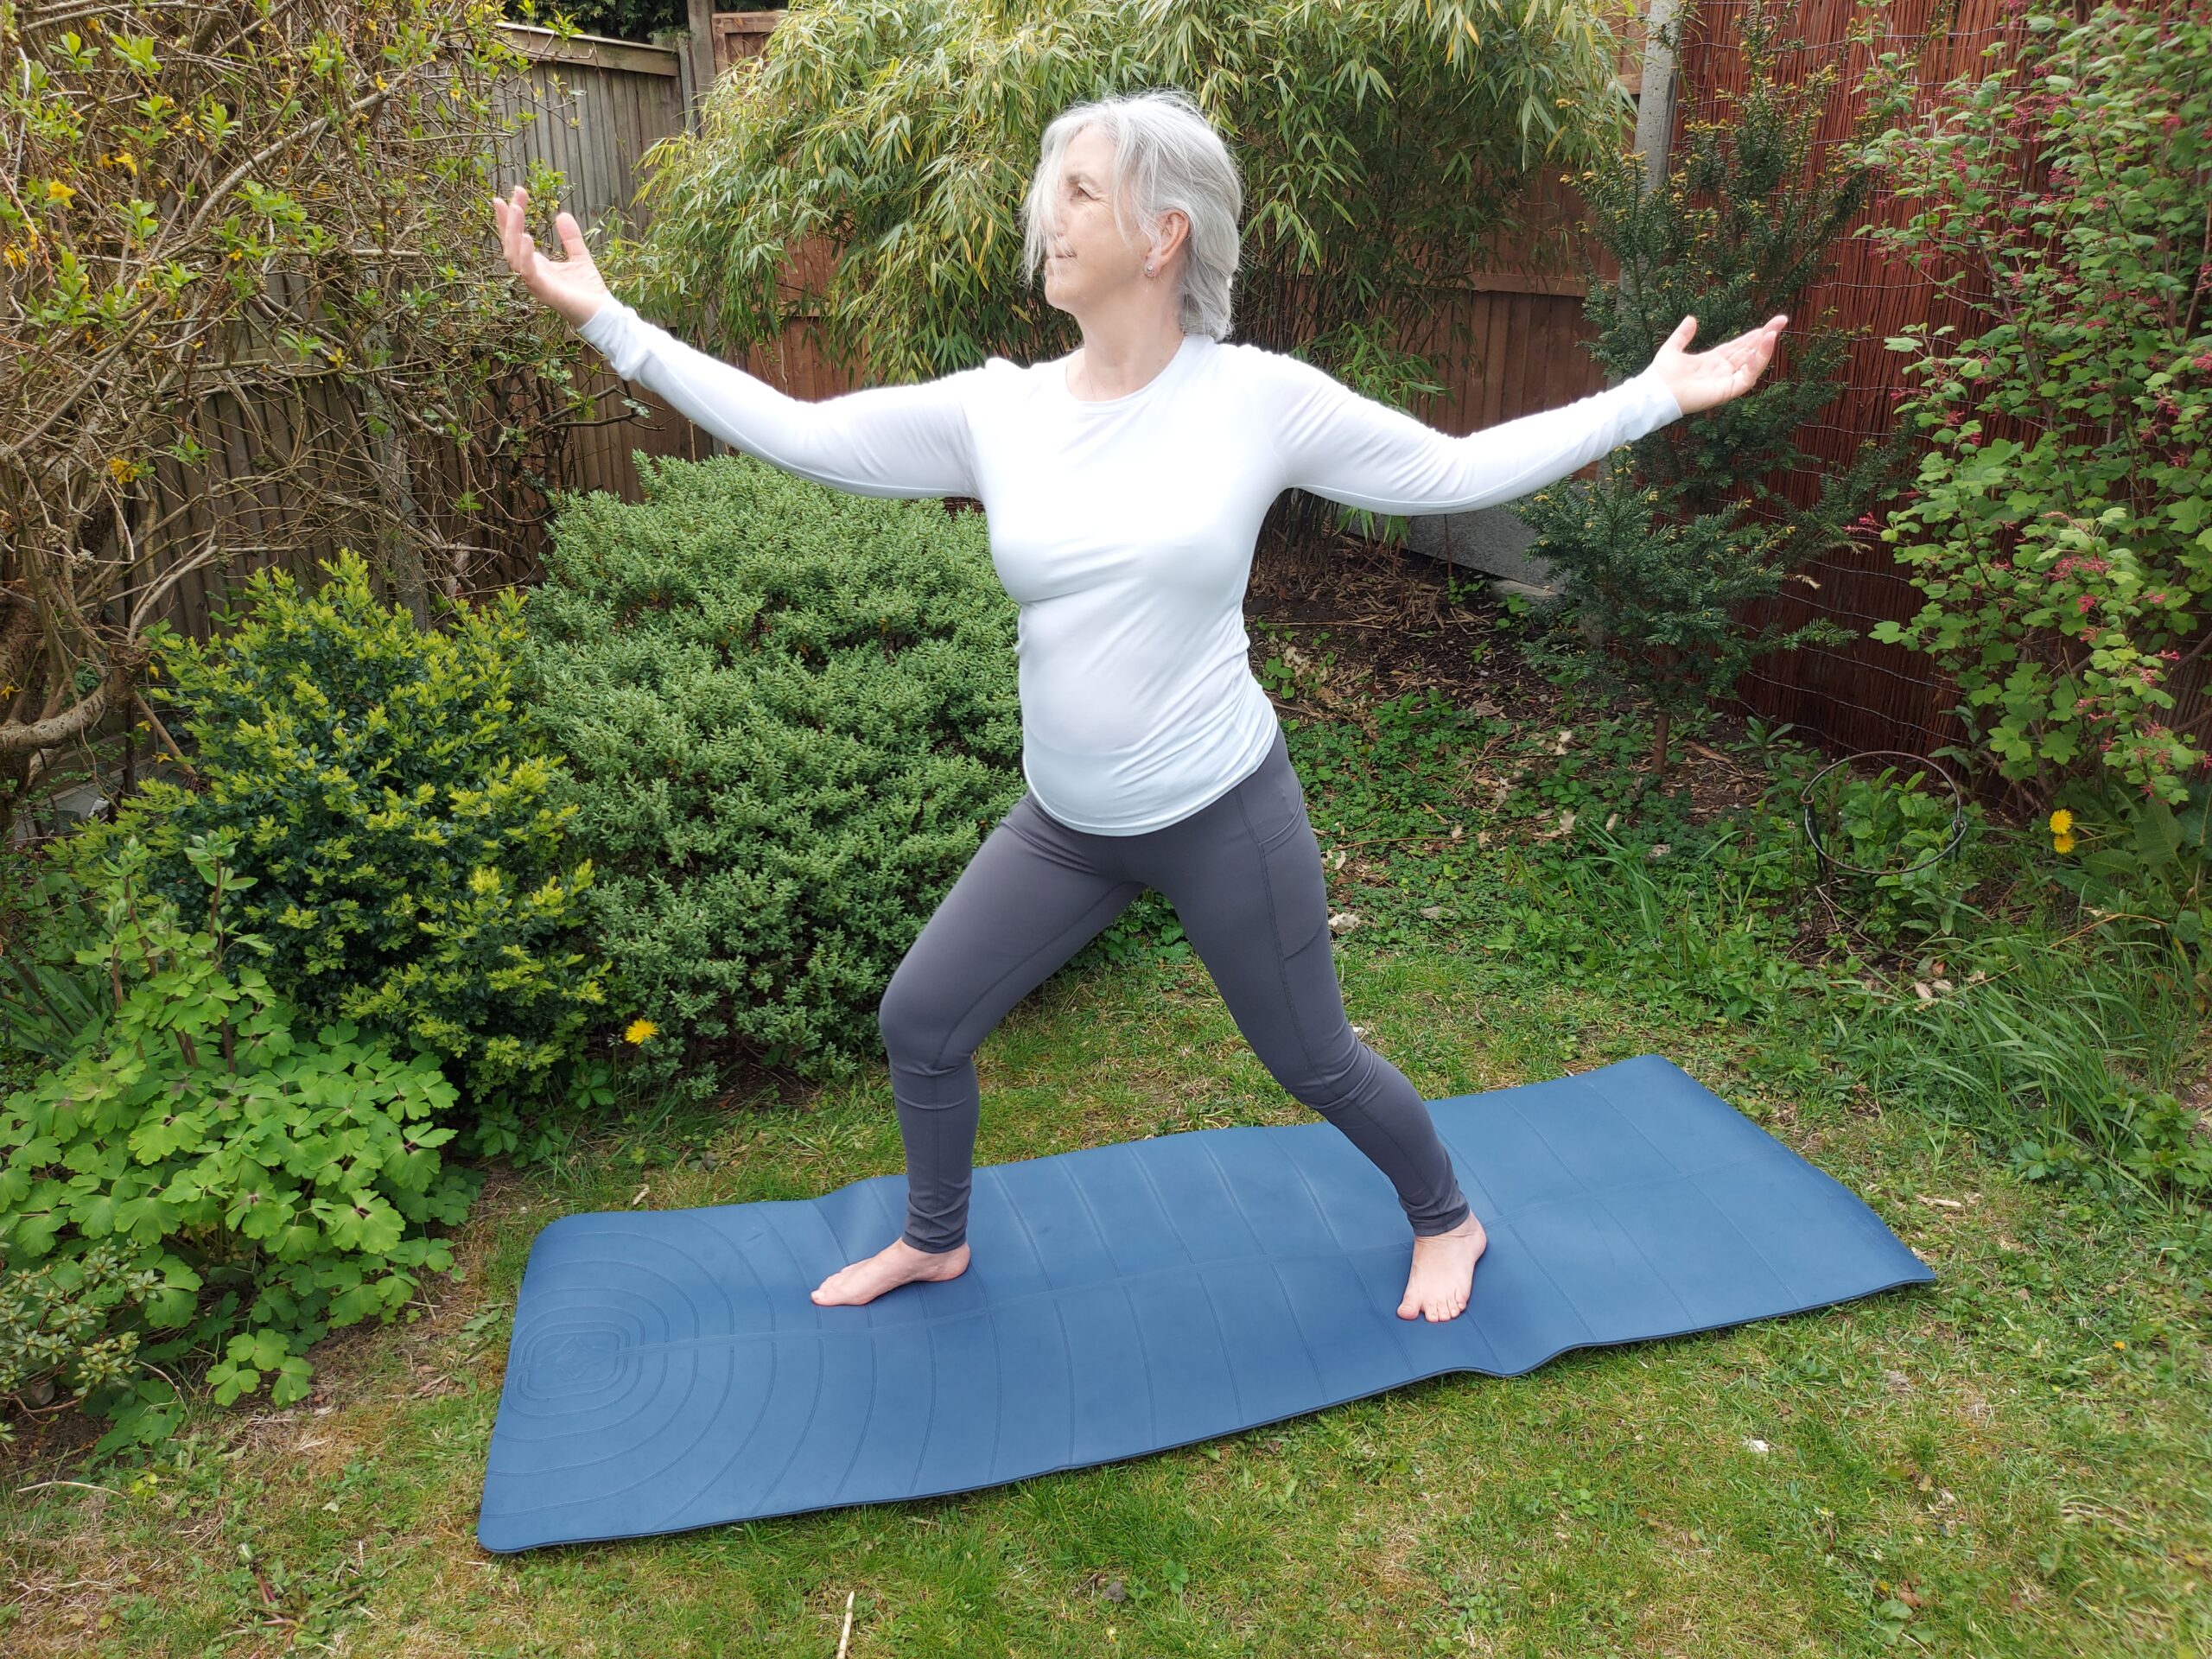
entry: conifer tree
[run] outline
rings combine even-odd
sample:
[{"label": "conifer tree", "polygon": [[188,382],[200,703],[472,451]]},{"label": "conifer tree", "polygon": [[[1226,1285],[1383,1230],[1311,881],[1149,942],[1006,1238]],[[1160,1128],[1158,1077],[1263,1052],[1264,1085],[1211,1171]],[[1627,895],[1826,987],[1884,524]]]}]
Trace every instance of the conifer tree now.
[{"label": "conifer tree", "polygon": [[[1776,60],[1803,42],[1777,47],[1770,9],[1751,0],[1739,14],[1746,90],[1721,119],[1687,119],[1685,140],[1662,188],[1653,188],[1644,157],[1631,151],[1572,177],[1589,208],[1588,235],[1613,252],[1622,280],[1605,283],[1586,256],[1586,313],[1599,337],[1589,347],[1613,380],[1639,372],[1685,315],[1696,318],[1693,352],[1726,340],[1780,313],[1792,318],[1768,373],[1747,393],[1670,424],[1613,454],[1596,483],[1571,479],[1537,493],[1516,509],[1538,537],[1529,552],[1551,565],[1562,592],[1538,608],[1539,628],[1525,649],[1532,660],[1554,674],[1578,672],[1599,690],[1640,692],[1656,708],[1649,785],[1666,776],[1671,723],[1693,719],[1758,656],[1806,645],[1845,643],[1856,634],[1823,617],[1787,632],[1770,621],[1754,634],[1736,620],[1737,609],[1793,580],[1819,586],[1802,568],[1849,543],[1848,530],[1876,499],[1895,493],[1903,469],[1901,434],[1864,443],[1849,467],[1823,473],[1817,501],[1802,510],[1762,481],[1780,468],[1825,466],[1796,448],[1790,435],[1834,397],[1849,338],[1798,304],[1872,186],[1858,144],[1839,143],[1817,173],[1808,165],[1812,137],[1838,73],[1828,62],[1791,87],[1776,79]],[[1651,31],[1670,51],[1679,45],[1681,16],[1652,22]]]}]

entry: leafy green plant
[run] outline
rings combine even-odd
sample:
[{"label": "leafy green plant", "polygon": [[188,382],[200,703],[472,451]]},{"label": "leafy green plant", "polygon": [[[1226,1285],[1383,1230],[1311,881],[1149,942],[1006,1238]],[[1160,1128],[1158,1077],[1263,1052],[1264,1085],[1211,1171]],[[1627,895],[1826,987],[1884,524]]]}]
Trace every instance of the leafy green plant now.
[{"label": "leafy green plant", "polygon": [[[1549,673],[1638,693],[1653,705],[1649,780],[1667,774],[1673,725],[1699,715],[1762,654],[1852,639],[1852,631],[1822,615],[1789,628],[1770,619],[1754,633],[1741,620],[1748,603],[1777,596],[1813,562],[1850,546],[1849,524],[1904,471],[1899,442],[1866,442],[1843,465],[1808,456],[1792,437],[1837,396],[1850,337],[1800,315],[1802,296],[1833,263],[1832,248],[1872,191],[1872,170],[1836,149],[1815,161],[1814,137],[1839,71],[1833,61],[1789,71],[1804,44],[1776,41],[1778,8],[1757,0],[1729,15],[1744,54],[1745,90],[1724,120],[1693,120],[1663,189],[1647,187],[1645,157],[1623,145],[1573,177],[1591,211],[1592,241],[1614,257],[1622,276],[1608,282],[1586,257],[1586,310],[1599,337],[1590,349],[1613,375],[1638,373],[1686,314],[1698,320],[1694,349],[1707,350],[1781,314],[1790,316],[1784,353],[1758,387],[1637,440],[1592,483],[1569,478],[1535,492],[1514,509],[1535,534],[1529,552],[1556,570],[1560,595],[1541,604],[1526,656]],[[1760,481],[1780,467],[1817,472],[1819,499],[1800,508]],[[1680,16],[1655,25],[1655,35],[1679,44]]]},{"label": "leafy green plant", "polygon": [[[538,5],[537,0],[505,0],[501,10],[518,21],[545,27],[556,17],[581,32],[626,41],[649,42],[658,33],[685,30],[689,14],[685,0],[572,0],[569,3]],[[753,4],[734,3],[716,10],[739,10],[770,9]]]},{"label": "leafy green plant", "polygon": [[1837,770],[1807,804],[1814,830],[1829,861],[1821,870],[1833,893],[1870,938],[1886,944],[1908,936],[1921,941],[1958,936],[1964,918],[1983,916],[1965,897],[1979,880],[1973,859],[1986,816],[1980,803],[1969,798],[1961,803],[1930,791],[1925,771],[1913,771],[1899,783],[1900,768],[1888,765],[1870,779]]},{"label": "leafy green plant", "polygon": [[1960,712],[2005,778],[2050,783],[2087,764],[2177,806],[2206,754],[2161,715],[2175,703],[2167,679],[2205,648],[2203,622],[2212,571],[2212,274],[2200,262],[2212,200],[2212,18],[2183,1],[2055,13],[2012,1],[2003,10],[2026,15],[1989,50],[2018,51],[1991,74],[1945,86],[1936,111],[1921,112],[1913,60],[1886,53],[1872,75],[1876,106],[1897,122],[1872,147],[1897,174],[1897,194],[1928,203],[1905,226],[1865,228],[1905,258],[1955,270],[1939,287],[1986,271],[1993,292],[1974,335],[1914,324],[1887,342],[1921,385],[1900,401],[1897,415],[1927,437],[1916,490],[1880,532],[1928,600],[1910,620],[1878,623],[1872,636],[1928,653],[1961,689]]},{"label": "leafy green plant", "polygon": [[1123,965],[1145,960],[1175,961],[1191,957],[1193,949],[1170,901],[1156,890],[1147,889],[1116,919],[1092,938],[1069,962],[1062,971],[1079,974],[1102,964]]},{"label": "leafy green plant", "polygon": [[257,570],[247,585],[248,614],[225,613],[232,632],[207,643],[186,641],[166,656],[160,700],[185,707],[196,746],[191,786],[155,779],[109,824],[88,826],[67,852],[96,858],[124,837],[146,843],[148,887],[185,906],[203,897],[187,849],[196,836],[228,830],[254,892],[242,901],[238,925],[266,940],[270,982],[312,1020],[348,1020],[448,1059],[473,1107],[472,1147],[512,1151],[519,1134],[513,1109],[558,1096],[570,1084],[605,998],[580,899],[594,877],[590,859],[573,857],[562,832],[575,809],[554,800],[560,766],[512,687],[524,599],[511,590],[478,607],[454,607],[448,629],[427,630],[372,595],[365,563],[350,550],[322,566],[329,578],[310,596],[280,569]]},{"label": "leafy green plant", "polygon": [[0,1412],[0,1446],[15,1440],[16,1417],[82,1402],[93,1394],[131,1392],[149,1369],[139,1357],[140,1332],[124,1324],[134,1309],[143,1308],[162,1289],[162,1273],[133,1262],[130,1253],[111,1243],[90,1246],[81,1255],[47,1261],[0,1275],[0,1405],[12,1405],[13,1412]]},{"label": "leafy green plant", "polygon": [[2187,783],[2179,812],[2160,798],[2136,798],[2108,786],[2097,789],[2078,780],[2062,790],[2049,823],[2053,837],[2052,880],[2075,896],[2083,909],[2118,933],[2150,938],[2168,945],[2186,968],[2197,1007],[2212,1009],[2212,893],[2208,893],[2208,841],[2212,839],[2212,783],[2195,779]]},{"label": "leafy green plant", "polygon": [[[295,1010],[251,963],[225,961],[233,950],[267,948],[231,927],[233,895],[253,882],[228,868],[229,836],[195,837],[186,851],[209,893],[208,925],[186,925],[171,899],[147,889],[150,849],[130,839],[99,864],[100,926],[76,954],[108,974],[114,998],[67,1059],[0,1103],[0,1261],[11,1273],[45,1261],[70,1262],[104,1244],[125,1253],[125,1271],[154,1275],[141,1307],[150,1340],[136,1351],[149,1368],[181,1354],[214,1351],[207,1381],[222,1403],[267,1386],[279,1405],[303,1396],[311,1374],[304,1350],[328,1329],[395,1313],[411,1296],[422,1274],[451,1267],[450,1248],[426,1230],[463,1220],[480,1177],[441,1163],[454,1092],[427,1051],[405,1060],[346,1021],[298,1032]],[[103,1447],[162,1434],[176,1421],[178,1394],[167,1375],[111,1380],[92,1393],[86,1408],[118,1420]]]},{"label": "leafy green plant", "polygon": [[2097,1099],[2091,1113],[2116,1146],[2101,1146],[2073,1135],[2053,1134],[2021,1139],[2008,1149],[2009,1166],[2024,1179],[2063,1181],[2104,1192],[2154,1193],[2168,1188],[2200,1210],[2212,1205],[2212,1133],[2193,1111],[2164,1090],[2133,1087],[2113,1089]]}]

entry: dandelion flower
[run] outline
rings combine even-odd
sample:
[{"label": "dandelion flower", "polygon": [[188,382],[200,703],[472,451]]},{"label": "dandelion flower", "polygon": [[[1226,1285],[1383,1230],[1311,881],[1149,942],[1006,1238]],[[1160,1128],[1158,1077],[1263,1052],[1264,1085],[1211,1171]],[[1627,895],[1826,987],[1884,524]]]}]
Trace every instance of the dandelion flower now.
[{"label": "dandelion flower", "polygon": [[658,1028],[651,1020],[639,1018],[631,1022],[624,1033],[625,1040],[632,1045],[640,1045],[658,1033]]},{"label": "dandelion flower", "polygon": [[2056,835],[2065,835],[2070,831],[2073,822],[2071,812],[2064,809],[2058,809],[2052,813],[2050,819],[2050,829]]},{"label": "dandelion flower", "polygon": [[2054,850],[2059,853],[2068,853],[2073,850],[2075,844],[2075,838],[2070,835],[2060,835],[2054,838]]}]

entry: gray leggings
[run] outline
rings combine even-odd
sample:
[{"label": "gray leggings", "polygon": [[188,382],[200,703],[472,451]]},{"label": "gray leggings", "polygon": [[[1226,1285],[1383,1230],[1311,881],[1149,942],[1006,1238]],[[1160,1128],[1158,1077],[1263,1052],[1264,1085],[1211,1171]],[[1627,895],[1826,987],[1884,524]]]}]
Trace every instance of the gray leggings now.
[{"label": "gray leggings", "polygon": [[1007,1014],[1151,887],[1166,895],[1246,1039],[1282,1088],[1331,1121],[1389,1178],[1416,1236],[1437,1235],[1460,1224],[1471,1212],[1422,1097],[1405,1077],[1351,1032],[1332,963],[1320,850],[1280,729],[1267,758],[1254,772],[1205,808],[1160,830],[1130,836],[1095,836],[1058,823],[1027,793],[992,831],[917,938],[888,984],[878,1014],[907,1163],[909,1204],[904,1242],[927,1253],[949,1253],[964,1241],[979,1107],[975,1051]]}]

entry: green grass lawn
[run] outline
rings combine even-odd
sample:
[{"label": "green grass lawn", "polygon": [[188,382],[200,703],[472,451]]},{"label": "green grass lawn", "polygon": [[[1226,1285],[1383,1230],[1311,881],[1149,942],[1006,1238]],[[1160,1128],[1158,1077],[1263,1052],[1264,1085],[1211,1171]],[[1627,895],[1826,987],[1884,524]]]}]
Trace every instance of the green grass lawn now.
[{"label": "green grass lawn", "polygon": [[[285,1411],[209,1412],[200,1432],[110,1491],[56,1486],[7,1499],[11,1654],[833,1655],[853,1591],[852,1654],[1840,1654],[1904,1646],[1955,1654],[2181,1654],[2212,1639],[2212,1418],[2201,1294],[2136,1228],[2023,1186],[1911,1116],[1866,1102],[1798,1103],[1772,1089],[1741,1037],[1654,1027],[1618,998],[1503,992],[1479,952],[1347,959],[1352,1016],[1431,1098],[1553,1074],[1561,1029],[1580,1033],[1579,1067],[1658,1049],[1860,1193],[1941,1275],[1938,1284],[1719,1332],[1564,1356],[1519,1379],[1455,1374],[1211,1444],[950,1498],[826,1512],[616,1544],[488,1558],[474,1543],[475,1511],[516,1287],[536,1229],[573,1211],[791,1198],[902,1167],[883,1078],[572,1159],[569,1170],[499,1183],[461,1237],[466,1276],[401,1327],[343,1333],[322,1345],[316,1403]],[[1065,975],[1015,1012],[978,1058],[988,1106],[977,1158],[990,1163],[1198,1126],[1306,1121],[1246,1050],[1201,969],[1185,962]]]},{"label": "green grass lawn", "polygon": [[[0,1649],[14,1655],[823,1656],[860,1655],[2188,1655],[2212,1650],[2212,1384],[2202,1220],[2022,1176],[1973,1118],[1949,1110],[1945,1071],[1910,1065],[1941,1038],[1868,1037],[1876,1015],[1834,989],[1847,976],[1789,954],[1787,926],[1718,887],[1655,914],[1639,890],[1508,852],[1503,825],[1562,810],[1559,796],[1485,816],[1471,776],[1427,777],[1421,720],[1390,726],[1413,748],[1395,783],[1389,743],[1303,730],[1293,742],[1332,861],[1332,904],[1362,915],[1337,954],[1351,1019],[1432,1099],[1662,1052],[1861,1196],[1941,1276],[1936,1283],[1719,1332],[1565,1355],[1520,1378],[1454,1374],[1205,1445],[950,1497],[835,1510],[649,1539],[493,1557],[474,1544],[475,1516],[517,1287],[534,1233],[559,1214],[809,1197],[903,1166],[885,1072],[695,1119],[633,1111],[537,1170],[499,1173],[456,1241],[457,1280],[431,1281],[405,1324],[340,1332],[318,1347],[316,1394],[299,1408],[207,1409],[160,1456],[93,1470],[27,1448],[7,1468]],[[982,1046],[981,1164],[1205,1127],[1312,1122],[1248,1051],[1205,972],[1166,931],[1089,951],[1022,1004]],[[2121,1065],[2171,1065],[2169,1026],[2082,1026]],[[1948,1004],[1907,997],[1897,1019],[1943,1021]]]}]

